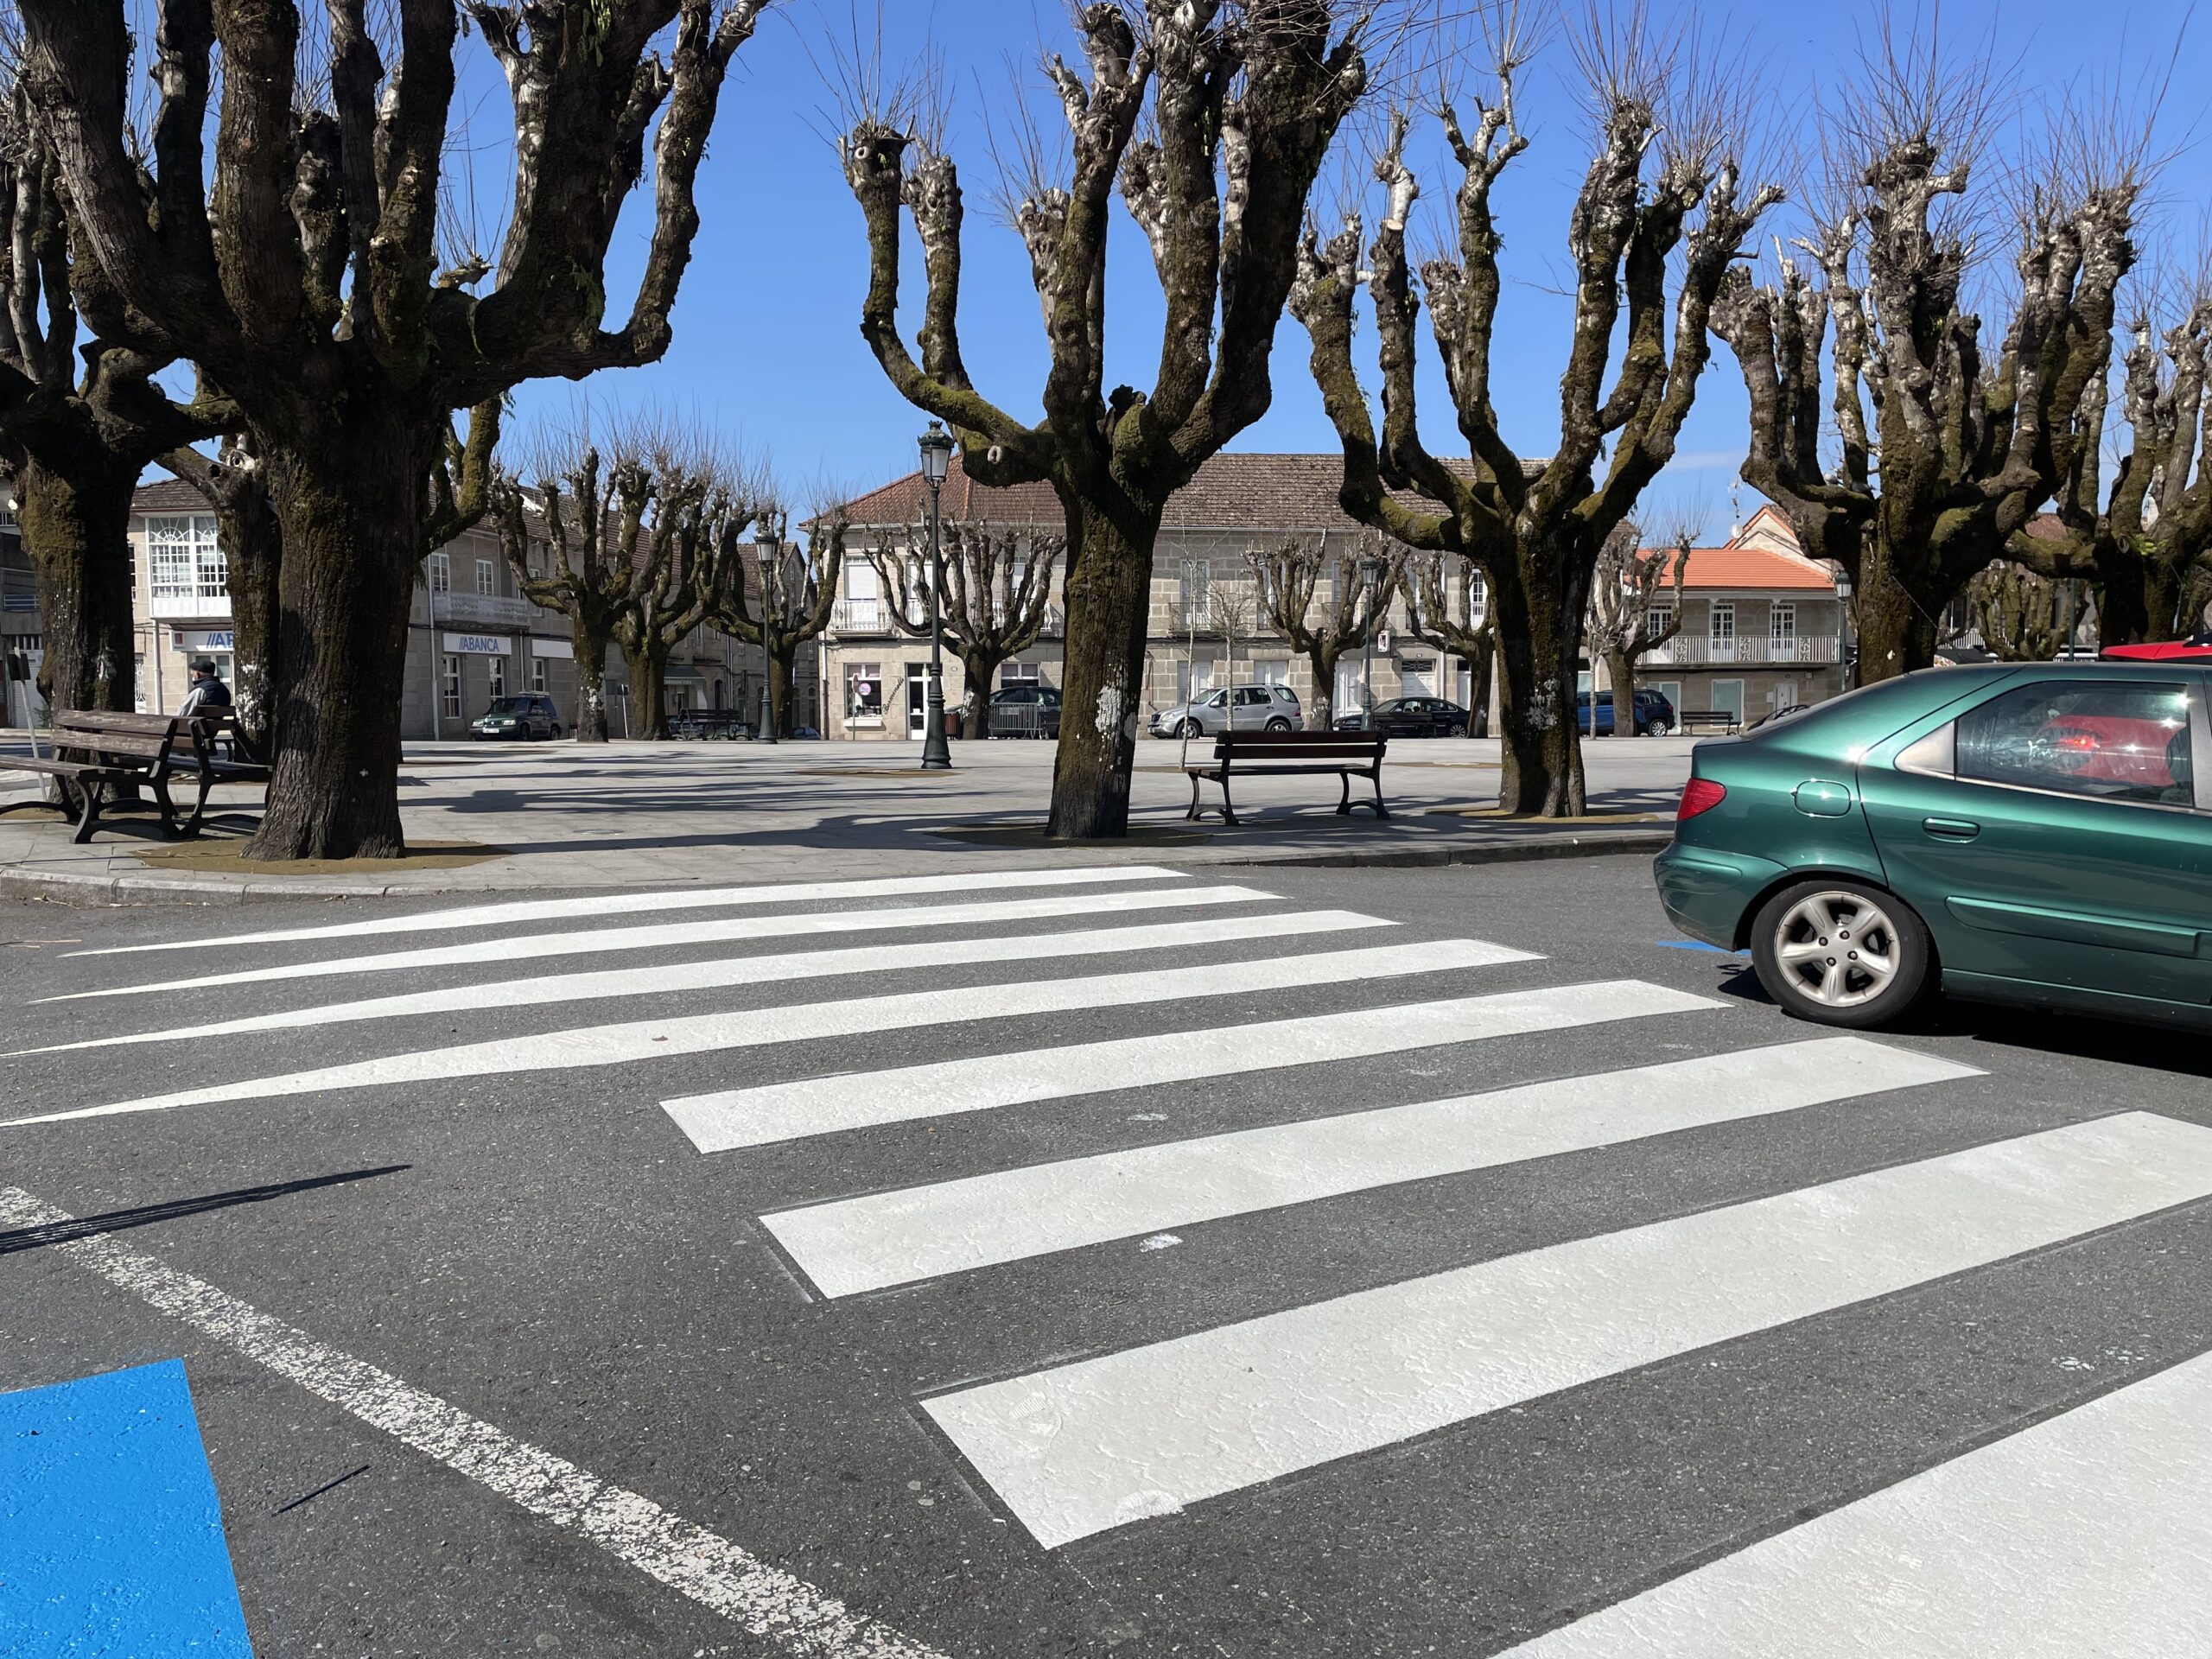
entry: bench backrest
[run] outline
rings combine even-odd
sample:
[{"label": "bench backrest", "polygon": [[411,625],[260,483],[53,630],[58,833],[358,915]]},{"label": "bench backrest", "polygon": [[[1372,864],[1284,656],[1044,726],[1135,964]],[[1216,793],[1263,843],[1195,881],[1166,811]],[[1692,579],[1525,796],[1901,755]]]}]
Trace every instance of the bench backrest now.
[{"label": "bench backrest", "polygon": [[220,709],[185,716],[98,710],[57,712],[53,720],[53,740],[57,748],[159,762],[192,728],[194,736],[210,737],[232,715],[231,709]]},{"label": "bench backrest", "polygon": [[1291,760],[1351,760],[1366,762],[1379,760],[1387,747],[1387,737],[1380,732],[1334,733],[1274,732],[1225,732],[1217,738],[1214,756],[1217,761],[1229,761],[1239,757]]}]

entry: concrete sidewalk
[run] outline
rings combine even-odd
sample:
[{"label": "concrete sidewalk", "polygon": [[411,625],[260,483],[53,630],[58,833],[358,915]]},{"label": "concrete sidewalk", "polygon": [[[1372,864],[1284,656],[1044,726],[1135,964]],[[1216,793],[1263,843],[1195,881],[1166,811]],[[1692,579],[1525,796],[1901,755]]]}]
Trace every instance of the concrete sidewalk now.
[{"label": "concrete sidewalk", "polygon": [[39,779],[3,768],[22,743],[0,735],[0,894],[91,902],[238,902],[255,898],[396,896],[454,892],[743,883],[1128,860],[1190,866],[1268,863],[1418,865],[1655,849],[1665,841],[1692,746],[1687,739],[1599,741],[1587,747],[1593,819],[1573,823],[1507,823],[1465,814],[1495,807],[1499,747],[1493,740],[1400,743],[1383,770],[1389,820],[1335,816],[1336,781],[1326,778],[1255,779],[1236,785],[1241,825],[1184,823],[1190,793],[1177,742],[1146,741],[1138,751],[1129,841],[1059,845],[1041,840],[1054,747],[1022,741],[954,745],[952,773],[922,773],[916,744],[614,743],[604,747],[427,744],[410,747],[401,776],[403,817],[411,849],[449,848],[420,861],[353,862],[337,869],[190,868],[251,831],[259,791],[219,789],[210,836],[193,843],[162,842],[151,817],[121,817],[79,848],[58,815],[35,808]]}]

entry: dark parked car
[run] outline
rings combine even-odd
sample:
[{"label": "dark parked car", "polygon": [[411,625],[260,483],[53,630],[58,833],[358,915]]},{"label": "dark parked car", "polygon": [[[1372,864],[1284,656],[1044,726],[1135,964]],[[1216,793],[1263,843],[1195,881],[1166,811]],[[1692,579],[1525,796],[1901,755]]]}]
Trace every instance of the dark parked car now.
[{"label": "dark parked car", "polygon": [[[1637,734],[1661,738],[1673,733],[1678,723],[1675,708],[1663,694],[1651,689],[1639,689],[1635,695],[1635,725]],[[1595,723],[1592,727],[1592,699],[1589,693],[1581,693],[1577,699],[1577,722],[1586,734],[1609,735],[1614,731],[1614,712],[1611,693],[1596,698]]]},{"label": "dark parked car", "polygon": [[1470,712],[1465,708],[1446,699],[1411,696],[1383,701],[1374,707],[1371,721],[1357,713],[1341,715],[1333,722],[1336,730],[1376,729],[1393,738],[1464,737],[1469,729]]},{"label": "dark parked car", "polygon": [[1883,682],[1749,735],[1698,745],[1673,844],[1656,861],[1658,891],[1670,919],[1694,938],[1751,954],[1761,984],[1789,1013],[1835,1026],[1867,1027],[1894,1020],[1931,986],[1963,996],[2212,1027],[2212,675],[2201,659],[1942,668]]},{"label": "dark parked car", "polygon": [[1055,688],[1033,683],[1006,686],[992,695],[988,706],[988,731],[991,737],[1058,739],[1062,694]]},{"label": "dark parked car", "polygon": [[563,730],[556,707],[550,696],[531,694],[496,698],[488,711],[471,724],[470,732],[477,739],[558,739]]}]

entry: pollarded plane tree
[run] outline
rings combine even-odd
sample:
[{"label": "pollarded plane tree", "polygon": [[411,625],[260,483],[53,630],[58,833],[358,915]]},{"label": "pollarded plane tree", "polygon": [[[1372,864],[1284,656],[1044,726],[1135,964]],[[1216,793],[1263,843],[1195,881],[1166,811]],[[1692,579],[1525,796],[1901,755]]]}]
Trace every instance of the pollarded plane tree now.
[{"label": "pollarded plane tree", "polygon": [[[958,522],[940,526],[945,572],[942,613],[943,639],[962,662],[964,686],[960,707],[963,739],[976,740],[989,736],[991,683],[1002,665],[1037,643],[1049,615],[1052,571],[1065,553],[1066,537],[1032,527]],[[891,614],[894,626],[909,638],[927,639],[931,633],[926,522],[907,528],[896,543],[880,538],[868,550],[869,560],[893,600]]]},{"label": "pollarded plane tree", "polygon": [[1378,536],[1363,535],[1351,546],[1330,552],[1322,536],[1294,537],[1247,554],[1255,578],[1257,620],[1277,633],[1308,661],[1313,683],[1313,718],[1319,729],[1328,730],[1333,719],[1333,690],[1339,660],[1373,641],[1384,624],[1393,595],[1400,585],[1408,550],[1389,543]]},{"label": "pollarded plane tree", "polygon": [[[1592,658],[1605,664],[1611,691],[1614,736],[1630,736],[1641,731],[1634,708],[1637,669],[1643,657],[1674,639],[1681,629],[1683,593],[1695,537],[1694,526],[1680,525],[1662,548],[1640,547],[1641,530],[1633,519],[1617,526],[1602,549],[1593,577],[1587,635]],[[1592,724],[1595,723],[1593,691]]]},{"label": "pollarded plane tree", "polygon": [[[2099,439],[2076,415],[2086,396],[2100,404],[2110,361],[2116,289],[2136,258],[2131,234],[2139,184],[2130,156],[2069,178],[2055,168],[2018,195],[2012,308],[1993,353],[1971,297],[1982,276],[1969,197],[1994,82],[1986,64],[1947,64],[1933,39],[1869,55],[1824,138],[1829,172],[1815,228],[1769,287],[1736,272],[1713,311],[1713,328],[1734,351],[1750,397],[1751,442],[1740,476],[1783,511],[1806,553],[1833,561],[1852,577],[1860,683],[1880,681],[1931,664],[1943,610],[1974,575],[2007,550],[2063,480],[2078,475]],[[1823,426],[1834,423],[1834,452],[1823,451]]]},{"label": "pollarded plane tree", "polygon": [[849,525],[842,512],[827,506],[807,524],[804,544],[791,539],[785,514],[764,509],[753,542],[739,540],[744,525],[727,519],[717,527],[709,620],[719,630],[762,650],[767,706],[758,734],[771,742],[791,735],[794,729],[793,688],[798,650],[823,633],[832,619]]},{"label": "pollarded plane tree", "polygon": [[[669,315],[698,225],[693,187],[728,66],[767,0],[400,0],[372,29],[369,0],[327,0],[303,25],[298,0],[151,0],[157,105],[143,154],[132,146],[126,111],[132,21],[127,0],[18,0],[26,30],[22,78],[56,155],[76,224],[142,342],[194,363],[233,400],[262,453],[283,531],[282,709],[267,810],[247,853],[263,858],[397,854],[404,849],[396,798],[404,648],[416,569],[427,551],[431,485],[455,410],[481,410],[520,381],[652,362],[670,343]],[[498,258],[439,259],[440,216],[469,185],[446,166],[464,17],[479,32],[508,80],[514,117],[511,211]],[[607,327],[607,253],[623,207],[643,177],[652,155],[652,227],[628,316]],[[219,49],[220,99],[209,120]]]},{"label": "pollarded plane tree", "polygon": [[57,709],[128,711],[134,708],[134,654],[129,524],[133,494],[144,467],[171,449],[217,436],[237,416],[223,399],[206,394],[181,407],[156,383],[175,353],[134,339],[121,298],[86,255],[80,230],[72,226],[56,149],[33,115],[26,86],[14,79],[0,93],[0,461],[6,465],[16,519],[33,569],[45,630],[41,694]]},{"label": "pollarded plane tree", "polygon": [[1986,649],[2007,662],[2051,662],[2066,645],[2073,620],[2069,601],[2059,583],[2009,561],[1999,561],[1975,575],[1968,583],[1964,595]]},{"label": "pollarded plane tree", "polygon": [[[1434,110],[1457,171],[1451,253],[1410,268],[1408,219],[1421,188],[1405,152],[1411,111],[1395,111],[1376,172],[1389,201],[1363,268],[1363,221],[1355,214],[1333,238],[1306,234],[1292,308],[1312,337],[1311,365],[1344,452],[1342,504],[1351,516],[1418,550],[1468,556],[1484,569],[1497,643],[1503,808],[1520,815],[1576,816],[1586,804],[1574,696],[1590,586],[1599,549],[1670,459],[1708,359],[1707,312],[1749,232],[1783,193],[1774,183],[1747,188],[1742,176],[1745,91],[1727,72],[1695,65],[1695,41],[1670,50],[1650,36],[1639,10],[1618,21],[1597,14],[1580,44],[1594,150],[1570,213],[1567,242],[1573,285],[1557,443],[1548,460],[1527,460],[1506,438],[1491,397],[1491,353],[1504,287],[1492,190],[1529,142],[1516,123],[1515,77],[1528,53],[1517,7],[1505,7],[1491,35],[1495,103],[1476,102],[1471,128],[1446,98]],[[1417,320],[1422,294],[1468,461],[1455,465],[1432,453],[1419,430],[1416,391]],[[1352,357],[1356,292],[1364,283],[1376,315],[1382,419],[1378,433]]]},{"label": "pollarded plane tree", "polygon": [[2107,392],[2102,378],[2085,388],[2075,416],[2080,439],[2070,446],[2071,467],[2061,482],[2051,509],[2007,538],[2008,556],[2047,578],[2085,578],[2097,587],[2100,639],[2105,645],[2141,643],[2189,635],[2202,626],[2204,613],[2201,578],[2212,573],[2212,384],[2208,383],[2208,354],[2212,353],[2212,295],[2201,287],[2171,327],[2157,331],[2147,310],[2132,321],[2124,360],[2121,414],[2130,438],[2101,495]]},{"label": "pollarded plane tree", "polygon": [[1400,582],[1410,631],[1424,643],[1448,658],[1455,657],[1467,664],[1470,686],[1467,736],[1487,738],[1497,651],[1496,620],[1481,566],[1462,555],[1432,550],[1408,552]]},{"label": "pollarded plane tree", "polygon": [[[1028,251],[1051,355],[1039,423],[1022,423],[971,385],[957,329],[964,209],[956,165],[930,131],[874,109],[858,111],[846,137],[845,170],[865,218],[871,268],[861,332],[896,389],[958,434],[966,474],[988,486],[1047,481],[1061,501],[1067,539],[1065,679],[1049,828],[1056,837],[1116,836],[1126,833],[1155,541],[1168,497],[1269,407],[1272,340],[1296,270],[1296,238],[1313,181],[1342,121],[1368,86],[1363,46],[1374,10],[1352,0],[1093,0],[1073,10],[1088,76],[1054,56],[1047,64],[1069,128],[1067,168],[1015,183],[1011,215]],[[1105,385],[1107,247],[1116,190],[1148,240],[1166,303],[1157,372],[1150,391]],[[918,231],[927,279],[918,362],[897,330],[902,208]]]},{"label": "pollarded plane tree", "polygon": [[606,742],[609,736],[605,677],[607,658],[642,575],[639,550],[652,499],[651,477],[634,457],[620,457],[608,467],[597,448],[586,442],[569,455],[541,457],[534,495],[515,476],[500,471],[491,486],[491,515],[518,590],[535,603],[569,618],[577,688],[573,734],[579,742]]}]

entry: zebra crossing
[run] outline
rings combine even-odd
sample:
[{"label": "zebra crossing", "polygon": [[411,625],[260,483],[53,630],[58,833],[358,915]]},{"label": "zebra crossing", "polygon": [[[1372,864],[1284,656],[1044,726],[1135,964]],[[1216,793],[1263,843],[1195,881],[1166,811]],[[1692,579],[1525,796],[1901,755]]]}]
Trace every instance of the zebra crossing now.
[{"label": "zebra crossing", "polygon": [[[302,1107],[329,1092],[399,1110],[428,1084],[601,1069],[609,1093],[655,1106],[669,1144],[706,1170],[834,1145],[859,1190],[760,1203],[751,1215],[824,1320],[880,1294],[1052,1262],[1080,1277],[1089,1251],[1255,1217],[1295,1230],[1334,1201],[1490,1173],[1509,1179],[1563,1157],[1614,1158],[1673,1136],[1757,1132],[1798,1115],[1908,1094],[1932,1113],[1982,1071],[1890,1040],[1743,1027],[1751,1014],[1726,999],[1634,977],[1562,979],[1538,951],[1348,908],[1297,906],[1267,887],[1209,883],[1160,866],[1104,866],[486,904],[194,942],[247,965],[165,973],[166,941],[96,950],[103,983],[56,990],[37,1007],[102,1009],[96,1033],[23,1044],[9,1059],[129,1047],[220,1055],[216,1080],[9,1114],[0,1134],[149,1113]],[[1918,1290],[2212,1198],[2212,1129],[2146,1110],[2120,1110],[1522,1249],[1076,1356],[1045,1352],[909,1399],[977,1493],[1039,1552],[1061,1552],[1196,1511],[1233,1529],[1241,1498],[1581,1387]],[[2212,1550],[2212,1360],[2200,1356],[1693,1566],[1511,1649],[1535,1659],[1621,1656],[2181,1652],[2212,1639],[2212,1577],[2182,1567]],[[1027,1111],[1083,1115],[1133,1090],[1168,1105],[1239,1081],[1346,1077],[1331,1107],[1182,1135],[1132,1128],[1108,1148],[1055,1156],[995,1133]],[[1603,1031],[1648,1032],[1688,1056],[1534,1078],[1484,1066],[1515,1038],[1557,1042]],[[1483,1086],[1421,1098],[1361,1083],[1357,1063],[1430,1053],[1473,1071]],[[291,1070],[252,1067],[253,1039],[332,1027],[378,1052]],[[927,1180],[867,1138],[924,1128],[964,1135],[970,1170]],[[957,965],[1001,975],[951,1016],[938,989],[848,991],[855,980]],[[841,1067],[840,1044],[929,1027],[954,1051],[908,1064]],[[755,1052],[766,1060],[724,1088],[667,1089],[664,1063]],[[529,1031],[423,1043],[424,1022],[523,1007]],[[766,1003],[723,1012],[691,1006],[717,990],[766,990]],[[1345,1007],[1272,1013],[1252,1000],[1294,991]],[[323,1001],[257,1009],[255,996],[296,993]],[[118,1022],[148,1005],[199,1017]],[[2005,1642],[1991,1642],[1990,1599],[2003,1599]]]}]

